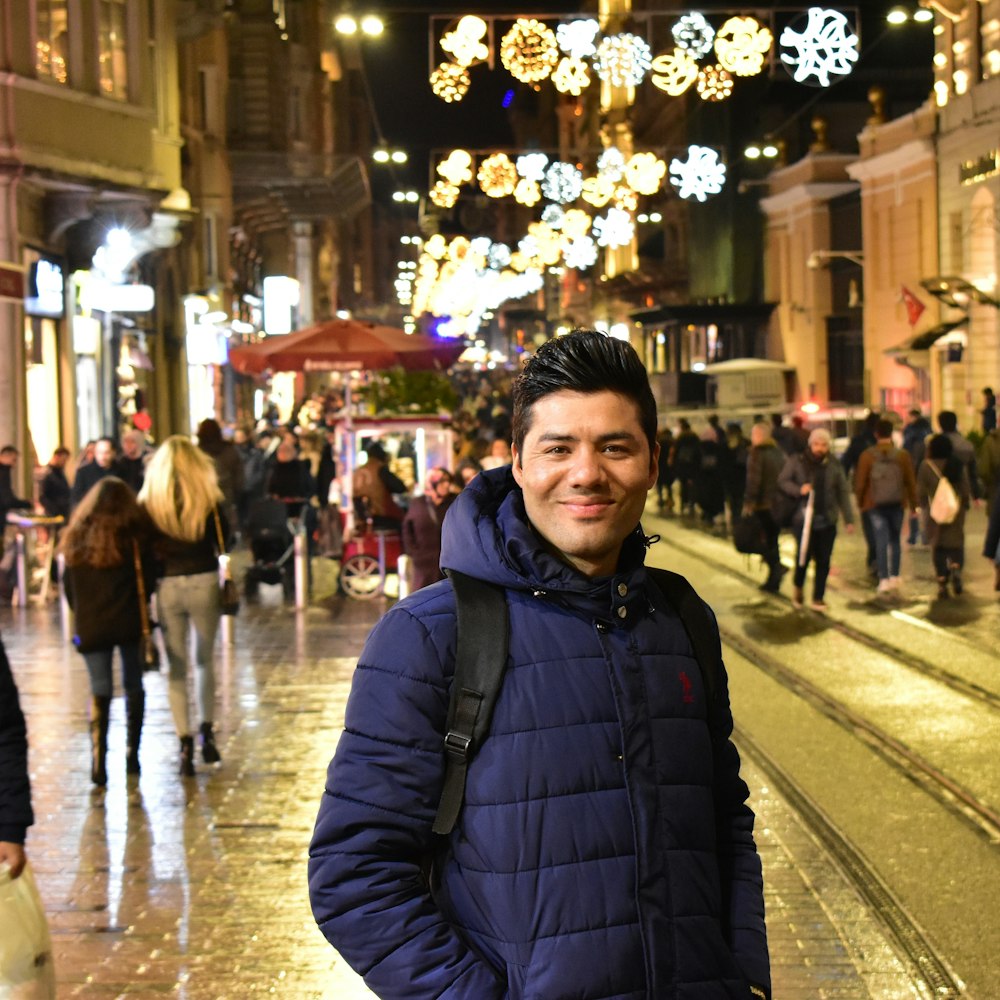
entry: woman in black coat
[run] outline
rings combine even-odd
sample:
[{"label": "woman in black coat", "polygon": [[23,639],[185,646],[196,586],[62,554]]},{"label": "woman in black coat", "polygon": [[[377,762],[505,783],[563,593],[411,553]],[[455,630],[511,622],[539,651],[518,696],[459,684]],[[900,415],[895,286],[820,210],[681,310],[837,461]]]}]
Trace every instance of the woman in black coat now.
[{"label": "woman in black coat", "polygon": [[33,823],[27,762],[27,745],[25,721],[20,707],[17,690],[5,651],[0,639],[0,866],[7,865],[13,878],[18,878],[25,866],[24,846],[27,828]]},{"label": "woman in black coat", "polygon": [[65,591],[75,616],[75,645],[86,661],[92,692],[90,719],[92,754],[91,782],[102,788],[107,782],[106,760],[110,707],[113,690],[112,662],[115,647],[120,651],[126,700],[127,732],[126,773],[138,774],[140,770],[138,754],[144,711],[143,665],[141,648],[142,624],[140,613],[138,559],[142,575],[143,591],[147,598],[155,588],[156,577],[151,545],[151,525],[129,485],[113,475],[100,480],[78,505],[60,543],[66,562]]}]

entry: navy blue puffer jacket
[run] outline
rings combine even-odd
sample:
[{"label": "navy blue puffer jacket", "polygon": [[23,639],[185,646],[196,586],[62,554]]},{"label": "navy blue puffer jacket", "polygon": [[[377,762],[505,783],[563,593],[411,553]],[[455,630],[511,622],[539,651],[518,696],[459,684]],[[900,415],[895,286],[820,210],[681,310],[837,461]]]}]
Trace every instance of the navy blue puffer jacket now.
[{"label": "navy blue puffer jacket", "polygon": [[[732,725],[724,679],[709,720],[701,676],[682,625],[645,575],[641,530],[627,540],[614,577],[590,580],[544,552],[526,519],[520,492],[506,468],[482,474],[458,497],[445,522],[442,566],[504,584],[512,622],[508,666],[489,737],[470,765],[463,811],[450,838],[436,845],[431,828],[444,776],[442,746],[455,648],[455,605],[449,582],[428,586],[392,608],[375,627],[358,662],[343,733],[330,769],[310,851],[309,881],[313,911],[324,934],[377,995],[388,1000],[704,1000],[751,997],[750,983],[770,989],[760,870],[737,754],[729,740]],[[436,881],[432,897],[421,875],[421,863],[434,851]]]}]

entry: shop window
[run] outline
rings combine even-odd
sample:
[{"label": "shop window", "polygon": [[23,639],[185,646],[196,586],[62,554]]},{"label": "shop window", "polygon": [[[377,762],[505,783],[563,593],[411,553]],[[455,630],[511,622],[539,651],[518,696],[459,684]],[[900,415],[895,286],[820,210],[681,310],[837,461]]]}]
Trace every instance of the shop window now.
[{"label": "shop window", "polygon": [[68,83],[67,61],[68,47],[68,25],[67,0],[36,0],[35,27],[35,64],[38,77],[64,84]]},{"label": "shop window", "polygon": [[99,70],[100,92],[104,96],[120,100],[127,100],[127,76],[128,72],[127,49],[127,23],[126,0],[99,0]]}]

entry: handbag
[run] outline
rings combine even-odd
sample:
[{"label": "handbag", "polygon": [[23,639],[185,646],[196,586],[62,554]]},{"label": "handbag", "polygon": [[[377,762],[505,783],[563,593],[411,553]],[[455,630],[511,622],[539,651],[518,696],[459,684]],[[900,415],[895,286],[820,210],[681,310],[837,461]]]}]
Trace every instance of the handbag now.
[{"label": "handbag", "polygon": [[212,508],[217,536],[219,552],[220,600],[221,610],[222,615],[233,616],[237,614],[240,606],[240,599],[238,590],[231,574],[229,553],[227,553],[217,506]]},{"label": "handbag", "polygon": [[760,521],[753,513],[735,518],[732,524],[732,534],[735,547],[738,552],[748,554],[763,554],[766,549],[766,536]]},{"label": "handbag", "polygon": [[141,657],[144,671],[151,672],[159,671],[160,665],[159,649],[153,636],[149,616],[148,602],[138,543],[134,538],[132,542],[135,567],[141,629]]}]

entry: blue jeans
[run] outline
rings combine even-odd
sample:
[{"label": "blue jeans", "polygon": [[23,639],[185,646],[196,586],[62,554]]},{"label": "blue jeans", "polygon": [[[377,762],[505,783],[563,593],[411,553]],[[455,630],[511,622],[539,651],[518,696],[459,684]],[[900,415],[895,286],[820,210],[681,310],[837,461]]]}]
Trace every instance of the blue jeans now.
[{"label": "blue jeans", "polygon": [[[198,713],[201,722],[212,722],[214,718],[215,683],[214,664],[214,645],[221,613],[218,574],[215,570],[205,573],[164,577],[159,583],[157,591],[157,608],[169,666],[168,696],[176,731],[179,736],[191,735],[191,728],[187,689],[188,668],[193,666],[196,681],[195,688]],[[194,634],[194,654],[192,663],[190,655],[192,630]]]},{"label": "blue jeans", "polygon": [[[114,647],[106,649],[88,652],[83,654],[89,675],[93,696],[112,698],[114,689],[112,668]],[[132,698],[143,690],[142,677],[143,667],[139,642],[120,645],[123,685],[127,697]]]},{"label": "blue jeans", "polygon": [[904,515],[902,505],[893,505],[874,508],[868,512],[870,525],[873,533],[878,577],[880,581],[892,577],[898,577],[900,573],[901,547],[901,534]]}]

